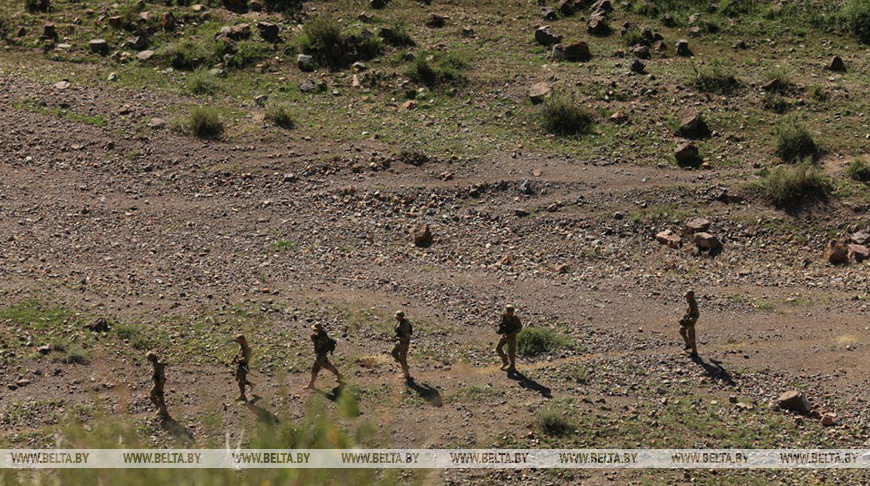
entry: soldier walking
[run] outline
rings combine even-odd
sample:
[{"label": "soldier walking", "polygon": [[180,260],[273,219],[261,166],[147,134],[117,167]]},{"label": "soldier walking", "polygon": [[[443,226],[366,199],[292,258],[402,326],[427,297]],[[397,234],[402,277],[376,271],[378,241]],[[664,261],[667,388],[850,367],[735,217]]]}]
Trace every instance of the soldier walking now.
[{"label": "soldier walking", "polygon": [[695,331],[695,325],[699,317],[699,311],[693,290],[689,290],[685,295],[687,306],[687,310],[685,315],[679,320],[680,328],[680,332],[685,344],[685,350],[691,350],[691,356],[698,356],[697,349]]},{"label": "soldier walking", "polygon": [[409,367],[407,361],[407,357],[409,349],[411,337],[413,330],[411,323],[405,317],[404,312],[400,310],[395,313],[397,323],[394,329],[397,341],[391,352],[391,354],[400,365],[402,369],[404,379],[410,379]]},{"label": "soldier walking", "polygon": [[146,353],[146,358],[152,365],[152,377],[151,375],[152,386],[150,392],[150,400],[157,409],[157,415],[163,418],[169,417],[165,401],[164,390],[166,380],[165,371],[166,363],[161,363],[156,353],[150,351]]},{"label": "soldier walking", "polygon": [[339,383],[342,383],[343,377],[333,365],[329,361],[327,354],[333,352],[337,343],[334,339],[330,338],[320,322],[311,327],[313,332],[310,337],[313,343],[316,356],[315,361],[312,367],[310,383],[304,388],[310,390],[315,390],[315,381],[320,370],[323,368],[335,374]]},{"label": "soldier walking", "polygon": [[237,365],[235,374],[235,378],[238,384],[240,395],[236,400],[247,402],[246,391],[246,386],[249,386],[253,393],[254,384],[246,379],[250,370],[249,367],[251,356],[251,350],[244,335],[237,335],[233,341],[239,344],[239,350],[237,354],[233,359],[233,364]]},{"label": "soldier walking", "polygon": [[[510,372],[515,372],[516,352],[517,344],[516,337],[522,328],[520,320],[515,314],[515,309],[513,305],[506,305],[504,312],[501,316],[500,323],[497,332],[501,337],[496,347],[496,351],[502,361],[502,365],[501,370],[507,370]],[[508,355],[505,355],[503,348],[507,343],[508,349]]]}]

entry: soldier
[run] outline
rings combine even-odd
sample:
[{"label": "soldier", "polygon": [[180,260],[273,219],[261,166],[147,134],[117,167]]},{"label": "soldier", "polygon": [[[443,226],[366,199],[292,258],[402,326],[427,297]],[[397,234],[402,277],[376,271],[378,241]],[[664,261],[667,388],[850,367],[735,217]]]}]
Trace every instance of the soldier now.
[{"label": "soldier", "polygon": [[699,317],[699,311],[697,303],[694,296],[694,292],[690,290],[685,295],[687,305],[687,310],[685,315],[679,320],[680,328],[680,334],[684,340],[685,344],[685,350],[691,350],[691,356],[698,356],[695,335],[695,325]]},{"label": "soldier", "polygon": [[391,354],[400,365],[402,369],[404,379],[410,379],[409,368],[407,361],[407,356],[409,349],[411,337],[413,331],[411,323],[405,317],[403,311],[396,311],[395,316],[397,323],[394,329],[397,341],[391,352]]},{"label": "soldier", "polygon": [[254,383],[247,381],[247,375],[249,371],[249,365],[251,357],[251,350],[244,335],[238,335],[232,340],[240,345],[237,355],[233,359],[233,363],[237,365],[235,377],[239,387],[240,395],[236,400],[247,402],[245,390],[246,384],[253,391],[254,387]]},{"label": "soldier", "polygon": [[[515,310],[514,306],[506,304],[504,312],[501,316],[501,320],[497,332],[501,337],[497,345],[496,350],[501,359],[503,364],[500,370],[507,370],[510,372],[515,372],[516,349],[517,347],[516,337],[522,328],[522,325],[518,317],[514,314]],[[508,346],[508,356],[505,355],[503,349],[506,343]]]},{"label": "soldier", "polygon": [[339,383],[343,383],[343,377],[338,371],[330,362],[326,354],[334,351],[337,342],[329,337],[320,323],[319,323],[312,326],[312,333],[310,337],[314,345],[316,357],[311,373],[311,379],[309,383],[304,389],[315,390],[314,383],[321,368],[325,368],[335,374]]},{"label": "soldier", "polygon": [[152,386],[150,392],[150,399],[152,403],[157,409],[157,415],[164,418],[169,417],[165,401],[164,392],[164,388],[166,380],[165,371],[166,363],[161,363],[156,353],[150,351],[146,353],[146,358],[152,365],[152,377],[151,375]]}]

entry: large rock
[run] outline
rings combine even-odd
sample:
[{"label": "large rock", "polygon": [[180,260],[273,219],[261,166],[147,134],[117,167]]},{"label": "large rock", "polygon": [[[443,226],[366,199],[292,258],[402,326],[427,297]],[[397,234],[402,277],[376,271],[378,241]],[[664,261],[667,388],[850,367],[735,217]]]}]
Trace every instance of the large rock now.
[{"label": "large rock", "polygon": [[279,26],[275,24],[270,22],[260,21],[257,25],[258,30],[262,38],[268,42],[273,43],[279,41],[279,35],[280,31]]},{"label": "large rock", "polygon": [[721,248],[722,244],[718,238],[706,232],[701,232],[693,234],[692,241],[698,249],[712,252]]},{"label": "large rock", "polygon": [[246,24],[240,24],[233,26],[223,26],[214,38],[218,39],[222,38],[237,41],[246,39],[250,37],[251,33],[250,25]]},{"label": "large rock", "polygon": [[136,56],[139,61],[145,62],[149,61],[154,55],[156,53],[152,50],[144,50],[140,52]]},{"label": "large rock", "polygon": [[691,56],[692,53],[689,47],[688,41],[684,39],[681,39],[676,42],[676,51],[677,55],[684,56]]},{"label": "large rock", "polygon": [[587,32],[592,35],[599,36],[603,36],[608,34],[611,30],[610,26],[607,24],[606,20],[603,15],[592,15],[587,22]]},{"label": "large rock", "polygon": [[809,403],[805,397],[801,392],[794,390],[783,393],[778,400],[778,405],[781,409],[794,411],[802,414],[806,414],[810,412],[811,408]]},{"label": "large rock", "polygon": [[557,44],[561,42],[564,36],[553,34],[551,31],[549,26],[541,26],[536,29],[535,34],[535,38],[538,43],[544,46],[550,47],[549,46]]},{"label": "large rock", "polygon": [[297,65],[301,71],[310,71],[314,69],[314,60],[312,56],[304,54],[297,54]]},{"label": "large rock", "polygon": [[634,44],[630,49],[631,53],[636,57],[642,59],[650,59],[650,51],[648,46],[641,44]]},{"label": "large rock", "polygon": [[555,7],[561,15],[565,16],[569,16],[573,14],[578,7],[576,4],[575,0],[556,0]]},{"label": "large rock", "polygon": [[689,234],[704,232],[708,231],[712,223],[707,218],[696,217],[688,220],[686,224],[686,232]]},{"label": "large rock", "polygon": [[587,61],[591,59],[591,53],[587,42],[581,42],[566,44],[556,44],[553,48],[553,58],[556,60],[570,61],[574,62],[581,61]]},{"label": "large rock", "polygon": [[414,245],[418,247],[427,247],[431,245],[433,241],[432,233],[428,224],[424,223],[420,223],[412,227],[411,234]]},{"label": "large rock", "polygon": [[591,9],[594,11],[598,11],[609,12],[613,11],[613,4],[612,0],[598,0],[592,4]]},{"label": "large rock", "polygon": [[691,139],[697,139],[704,138],[710,135],[710,131],[709,128],[697,110],[693,108],[689,108],[683,112],[678,130],[678,134],[683,137]]},{"label": "large rock", "polygon": [[109,51],[108,43],[103,39],[94,39],[88,42],[90,51],[102,55],[107,55]]},{"label": "large rock", "polygon": [[830,241],[827,246],[824,253],[825,260],[832,264],[843,264],[848,263],[849,259],[848,247],[844,243],[837,241]]},{"label": "large rock", "polygon": [[838,72],[842,72],[846,71],[846,67],[843,59],[839,56],[834,56],[828,66],[829,70]]},{"label": "large rock", "polygon": [[546,82],[538,82],[530,87],[528,95],[533,104],[537,104],[541,103],[551,96],[552,88],[550,84]]},{"label": "large rock", "polygon": [[630,66],[631,71],[637,74],[645,74],[646,70],[646,65],[643,61],[639,59],[634,59]]},{"label": "large rock", "polygon": [[677,234],[670,230],[665,230],[660,232],[655,235],[656,240],[660,243],[674,249],[678,249],[681,244],[681,237]]},{"label": "large rock", "polygon": [[850,235],[850,241],[855,244],[861,245],[865,245],[870,244],[870,234],[864,231],[860,231]]},{"label": "large rock", "polygon": [[857,262],[861,262],[870,259],[870,248],[864,245],[852,244],[848,244],[848,255],[851,260]]},{"label": "large rock", "polygon": [[692,167],[700,165],[702,161],[701,157],[700,157],[698,148],[693,143],[686,143],[677,148],[674,154],[677,164],[682,167]]}]

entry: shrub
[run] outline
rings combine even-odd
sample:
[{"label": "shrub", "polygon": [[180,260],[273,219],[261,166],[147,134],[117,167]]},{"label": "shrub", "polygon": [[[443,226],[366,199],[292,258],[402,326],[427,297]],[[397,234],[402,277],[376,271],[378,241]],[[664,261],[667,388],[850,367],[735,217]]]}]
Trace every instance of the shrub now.
[{"label": "shrub", "polygon": [[559,412],[551,409],[545,409],[538,412],[535,419],[537,428],[542,431],[545,435],[556,437],[563,437],[573,434],[575,429],[574,425]]},{"label": "shrub", "polygon": [[381,29],[379,33],[380,36],[386,44],[395,47],[409,47],[417,45],[408,32],[404,23],[402,22],[395,22],[388,28]]},{"label": "shrub", "polygon": [[637,44],[644,44],[646,41],[642,35],[640,29],[633,29],[626,32],[622,37],[624,44],[629,47],[633,46]]},{"label": "shrub", "polygon": [[217,54],[215,49],[207,47],[201,42],[189,39],[169,44],[159,51],[157,55],[164,63],[169,65],[176,69],[185,70],[193,70],[199,67],[207,66],[216,61]]},{"label": "shrub", "polygon": [[303,27],[303,34],[296,40],[301,49],[308,54],[313,56],[318,63],[336,66],[347,53],[362,59],[370,59],[378,55],[382,50],[382,45],[380,39],[374,36],[366,36],[346,35],[337,21],[328,15],[321,15],[307,22]]},{"label": "shrub", "polygon": [[861,42],[870,44],[870,0],[848,0],[841,11],[842,17],[847,27]]},{"label": "shrub", "polygon": [[701,91],[705,92],[723,94],[730,94],[740,85],[734,76],[726,73],[726,72],[720,61],[713,61],[707,66],[699,69],[693,65],[696,76],[694,83],[695,87]]},{"label": "shrub", "polygon": [[216,108],[207,106],[200,106],[192,109],[189,115],[187,126],[190,134],[202,138],[215,138],[220,136],[223,132],[223,124],[220,118],[219,112]]},{"label": "shrub", "polygon": [[848,176],[854,180],[866,183],[870,183],[870,164],[860,159],[856,159],[849,164],[846,172]]},{"label": "shrub", "polygon": [[295,118],[293,111],[290,105],[281,103],[276,103],[267,105],[265,113],[265,119],[276,126],[287,129],[292,129],[296,126]]},{"label": "shrub", "polygon": [[51,9],[51,4],[50,0],[25,0],[24,2],[26,11],[32,13],[43,12],[47,12]]},{"label": "shrub", "polygon": [[812,134],[796,121],[792,120],[785,123],[779,126],[776,131],[777,146],[776,153],[784,162],[793,162],[808,158],[817,159],[819,155],[819,150],[813,139]]},{"label": "shrub", "polygon": [[228,44],[226,55],[221,56],[226,66],[232,68],[243,68],[252,65],[269,57],[273,51],[270,45],[263,42],[254,40],[245,40],[238,43],[234,46]]},{"label": "shrub", "polygon": [[302,0],[264,0],[263,4],[266,10],[270,12],[283,12],[289,14],[300,11],[302,7]]},{"label": "shrub", "polygon": [[418,53],[407,73],[412,80],[430,87],[448,84],[462,84],[466,79],[462,71],[466,68],[466,62],[458,55],[454,53],[450,53],[430,60],[430,56],[425,53]]},{"label": "shrub", "polygon": [[114,326],[114,328],[117,334],[120,339],[127,340],[134,349],[144,350],[151,348],[151,342],[143,331],[143,327],[136,325],[123,323],[119,323]]},{"label": "shrub", "polygon": [[218,85],[214,78],[208,71],[203,68],[199,68],[188,76],[186,84],[187,90],[193,94],[198,95],[211,95],[217,92],[218,88]]},{"label": "shrub", "polygon": [[761,184],[766,198],[778,206],[798,205],[805,201],[824,199],[833,190],[830,182],[810,160],[807,160],[793,165],[789,164],[779,165],[772,170],[762,179]]},{"label": "shrub", "polygon": [[60,357],[56,358],[59,362],[69,364],[84,364],[86,361],[86,354],[84,350],[79,344],[72,341],[67,338],[58,338],[53,340],[50,344],[52,351],[60,352]]},{"label": "shrub", "polygon": [[580,106],[574,94],[555,94],[542,105],[540,116],[540,122],[542,127],[546,132],[562,136],[571,136],[580,135],[589,132],[594,122],[592,114],[589,110]]},{"label": "shrub", "polygon": [[784,97],[776,93],[765,93],[762,99],[762,106],[766,109],[779,114],[787,113],[786,112],[791,109],[791,103]]},{"label": "shrub", "polygon": [[0,40],[7,40],[11,35],[13,27],[10,21],[4,16],[0,15]]},{"label": "shrub", "polygon": [[540,354],[552,352],[560,348],[568,346],[570,343],[567,337],[561,335],[552,330],[538,327],[529,327],[523,329],[517,336],[517,342],[518,352],[524,356],[535,356]]}]

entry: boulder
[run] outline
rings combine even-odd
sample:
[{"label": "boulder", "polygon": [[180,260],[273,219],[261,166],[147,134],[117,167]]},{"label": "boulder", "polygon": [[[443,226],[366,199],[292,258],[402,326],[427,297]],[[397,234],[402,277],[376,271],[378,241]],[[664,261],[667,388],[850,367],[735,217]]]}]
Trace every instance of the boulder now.
[{"label": "boulder", "polygon": [[418,247],[427,247],[431,245],[433,241],[432,233],[428,224],[424,223],[419,223],[412,228],[411,235],[414,245]]},{"label": "boulder", "polygon": [[367,23],[372,21],[373,20],[373,16],[371,13],[367,12],[361,12],[358,16],[357,18],[359,21]]},{"label": "boulder", "polygon": [[692,241],[699,250],[715,251],[721,248],[722,244],[718,238],[706,232],[698,232],[693,235]]},{"label": "boulder", "polygon": [[684,39],[681,39],[676,42],[676,51],[677,55],[684,56],[691,56],[692,53],[689,47],[688,41]]},{"label": "boulder", "polygon": [[660,232],[655,235],[655,239],[660,243],[674,249],[678,249],[681,245],[681,237],[677,234],[670,230],[665,230]]},{"label": "boulder", "polygon": [[573,14],[577,8],[577,5],[575,4],[575,0],[556,0],[555,7],[561,15],[565,16],[569,16]]},{"label": "boulder", "polygon": [[123,17],[119,16],[112,16],[107,19],[109,25],[114,28],[120,28],[123,26],[124,20],[123,22]]},{"label": "boulder", "polygon": [[102,55],[107,55],[109,51],[108,45],[106,41],[102,39],[94,39],[88,42],[90,51]]},{"label": "boulder", "polygon": [[233,26],[226,26],[222,27],[215,37],[217,39],[228,39],[234,41],[238,41],[250,38],[251,32],[250,25],[246,24],[240,24]]},{"label": "boulder", "polygon": [[261,37],[266,41],[272,43],[279,41],[279,34],[280,30],[277,24],[269,22],[262,21],[257,23],[257,27]]},{"label": "boulder", "polygon": [[591,54],[587,42],[581,42],[566,44],[556,44],[553,48],[553,58],[556,60],[561,60],[574,62],[581,61],[587,61],[591,59]]},{"label": "boulder", "polygon": [[535,38],[538,43],[544,46],[550,47],[549,46],[557,44],[561,42],[564,36],[553,34],[551,31],[549,26],[541,26],[536,29],[535,34]]},{"label": "boulder", "polygon": [[686,224],[686,233],[691,234],[705,232],[709,230],[711,223],[708,219],[704,218],[696,217],[688,220]]},{"label": "boulder", "polygon": [[58,35],[56,29],[55,24],[51,23],[45,23],[43,27],[43,32],[42,36],[43,38],[56,41],[58,39]]},{"label": "boulder", "polygon": [[151,50],[143,50],[137,54],[137,58],[139,61],[146,62],[150,60],[153,56],[155,51]]},{"label": "boulder", "polygon": [[845,64],[843,60],[840,56],[834,56],[828,66],[829,70],[837,72],[845,72],[846,68]]},{"label": "boulder", "polygon": [[87,329],[93,332],[105,332],[109,331],[109,325],[108,321],[104,318],[99,318],[90,324],[86,325]]},{"label": "boulder", "polygon": [[602,36],[606,35],[611,31],[610,27],[607,23],[605,18],[601,15],[592,15],[587,22],[587,32],[592,35],[598,36]]},{"label": "boulder", "polygon": [[449,19],[449,17],[433,13],[429,17],[426,23],[427,27],[436,28],[444,27]]},{"label": "boulder", "polygon": [[848,244],[848,253],[849,259],[855,262],[861,262],[870,259],[870,249],[868,246],[855,244]]},{"label": "boulder", "polygon": [[702,161],[701,157],[700,157],[698,148],[693,143],[686,143],[677,148],[674,154],[677,164],[682,167],[692,167],[700,165]]},{"label": "boulder", "polygon": [[541,15],[543,19],[553,21],[553,20],[557,20],[557,15],[555,11],[552,7],[543,7],[541,11]]},{"label": "boulder", "polygon": [[148,46],[149,41],[147,37],[143,35],[138,35],[128,39],[129,45],[134,49],[138,51],[144,51]]},{"label": "boulder", "polygon": [[800,391],[793,390],[783,393],[778,400],[778,405],[781,409],[794,411],[803,414],[809,413],[811,408],[809,403],[805,397]]},{"label": "boulder", "polygon": [[697,110],[693,108],[689,108],[683,112],[678,131],[678,135],[691,139],[697,139],[704,138],[710,135],[710,130]]},{"label": "boulder", "polygon": [[598,0],[592,4],[591,9],[594,11],[598,11],[609,12],[613,11],[613,5],[612,0]]},{"label": "boulder", "polygon": [[639,59],[635,59],[630,66],[630,70],[637,74],[644,74],[645,72],[646,65],[643,61]]},{"label": "boulder", "polygon": [[650,51],[648,46],[641,44],[637,44],[632,46],[630,50],[633,55],[638,58],[643,59],[650,59]]},{"label": "boulder", "polygon": [[304,54],[297,54],[297,65],[301,71],[310,71],[314,69],[314,60],[312,56]]},{"label": "boulder", "polygon": [[626,122],[628,118],[626,114],[622,111],[617,111],[610,116],[610,120],[615,123],[620,124]]},{"label": "boulder", "polygon": [[846,264],[849,260],[849,253],[848,248],[844,243],[837,241],[830,241],[827,246],[824,253],[824,259],[833,264]]},{"label": "boulder", "polygon": [[546,82],[538,82],[530,87],[528,95],[533,104],[537,104],[541,103],[551,96],[552,88],[550,84]]},{"label": "boulder", "polygon": [[850,241],[855,244],[861,245],[865,245],[870,244],[870,234],[861,230],[850,235]]}]

